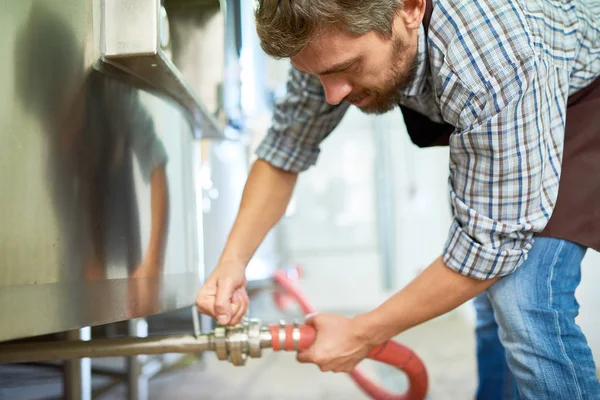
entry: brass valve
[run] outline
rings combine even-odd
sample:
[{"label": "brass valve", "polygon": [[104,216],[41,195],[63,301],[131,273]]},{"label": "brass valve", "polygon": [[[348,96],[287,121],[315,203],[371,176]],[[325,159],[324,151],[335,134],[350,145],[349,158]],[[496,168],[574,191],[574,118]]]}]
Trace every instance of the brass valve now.
[{"label": "brass valve", "polygon": [[213,332],[209,336],[211,347],[216,353],[218,360],[229,360],[233,365],[240,366],[244,366],[248,357],[259,358],[262,354],[262,349],[271,348],[276,351],[283,349],[288,350],[298,350],[300,347],[302,330],[297,322],[292,325],[288,325],[282,320],[279,325],[262,326],[260,320],[256,319],[244,319],[241,324],[231,327],[218,325]]}]

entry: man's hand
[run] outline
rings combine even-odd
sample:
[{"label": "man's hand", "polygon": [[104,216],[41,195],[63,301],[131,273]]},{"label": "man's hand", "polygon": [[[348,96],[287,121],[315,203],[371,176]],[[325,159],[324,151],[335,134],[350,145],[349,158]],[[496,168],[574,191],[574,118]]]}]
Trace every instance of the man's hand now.
[{"label": "man's hand", "polygon": [[246,313],[249,303],[249,299],[246,290],[245,266],[238,263],[226,262],[222,262],[214,270],[198,293],[196,299],[197,307],[200,313],[216,318],[221,325],[226,325],[233,326],[238,324]]},{"label": "man's hand", "polygon": [[207,280],[197,295],[196,302],[199,312],[215,318],[223,325],[235,325],[240,322],[247,310],[249,299],[245,288],[247,283],[245,276],[245,268],[270,229],[280,220],[285,211],[297,179],[298,173],[288,172],[274,166],[264,160],[258,159],[251,168],[242,196],[239,211],[229,235],[218,266]]},{"label": "man's hand", "polygon": [[297,355],[297,361],[305,363],[316,363],[323,372],[331,371],[336,372],[349,372],[353,370],[360,361],[367,357],[370,351],[374,346],[367,343],[365,339],[360,335],[361,330],[356,321],[339,315],[329,314],[317,314],[305,320],[307,324],[314,326],[317,332],[315,342],[309,349],[299,351]]}]

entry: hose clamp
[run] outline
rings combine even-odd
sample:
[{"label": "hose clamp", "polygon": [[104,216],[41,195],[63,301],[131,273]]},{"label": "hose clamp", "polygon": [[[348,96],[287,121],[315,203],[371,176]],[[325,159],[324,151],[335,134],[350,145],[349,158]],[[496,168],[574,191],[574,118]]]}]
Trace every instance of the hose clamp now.
[{"label": "hose clamp", "polygon": [[285,350],[286,338],[286,330],[285,328],[286,324],[284,320],[280,320],[279,335],[279,345],[281,350]]},{"label": "hose clamp", "polygon": [[300,333],[299,322],[298,324],[297,320],[294,320],[294,325],[293,329],[292,334],[294,345],[294,350],[297,351],[299,350],[299,346],[300,338],[301,334]]}]

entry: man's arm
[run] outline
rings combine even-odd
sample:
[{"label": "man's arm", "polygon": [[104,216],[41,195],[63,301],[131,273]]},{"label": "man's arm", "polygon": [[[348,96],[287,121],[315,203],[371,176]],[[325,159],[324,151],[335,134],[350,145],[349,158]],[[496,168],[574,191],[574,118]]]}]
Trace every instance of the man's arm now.
[{"label": "man's arm", "polygon": [[451,311],[490,287],[498,278],[479,280],[462,275],[447,267],[440,256],[424,271],[408,285],[377,308],[365,314],[360,315],[355,318],[360,335],[370,344],[380,344],[406,330]]},{"label": "man's arm", "polygon": [[215,317],[223,325],[238,325],[245,314],[249,303],[249,299],[245,289],[246,284],[245,269],[256,250],[268,232],[282,217],[291,197],[297,178],[298,172],[288,172],[276,167],[264,160],[258,159],[251,168],[243,193],[239,210],[219,262],[198,293],[196,300],[197,307],[201,313]]},{"label": "man's arm", "polygon": [[[538,95],[550,91],[560,93],[559,82],[562,77],[543,60],[532,59],[521,61],[520,68],[513,73],[503,73],[500,95],[493,92],[468,96],[472,99],[490,97],[477,118],[451,137],[450,150],[451,164],[450,183],[450,195],[454,217],[443,254],[412,282],[375,310],[357,318],[365,332],[365,339],[381,343],[397,334],[454,309],[485,290],[500,278],[514,272],[525,260],[532,243],[533,234],[543,228],[550,216],[557,190],[560,150],[558,146],[547,152],[550,143],[560,143],[562,139],[565,99]],[[460,92],[466,86],[455,83]],[[472,103],[466,102],[468,109],[474,108]],[[503,100],[492,101],[494,96]]]},{"label": "man's arm", "polygon": [[243,193],[239,211],[218,264],[198,293],[196,300],[199,311],[204,314],[216,317],[221,324],[234,325],[238,323],[245,313],[249,301],[245,288],[245,267],[268,232],[281,218],[289,201],[299,173],[314,165],[318,157],[320,144],[336,126],[344,115],[348,105],[331,105],[327,104],[322,86],[316,77],[302,73],[291,67],[286,96],[276,101],[271,127],[256,150],[258,159],[252,167]]},{"label": "man's arm", "polygon": [[221,258],[222,263],[232,262],[238,264],[247,265],[254,253],[269,231],[282,217],[288,204],[297,180],[298,173],[284,171],[259,158],[252,167],[244,189],[238,214],[231,231]]},{"label": "man's arm", "polygon": [[251,170],[244,192],[239,212],[222,255],[221,262],[232,261],[246,265],[268,232],[281,218],[289,201],[299,173],[314,165],[318,156],[320,144],[338,124],[349,105],[331,105],[326,102],[324,91],[318,78],[301,72],[293,67],[290,69],[286,95],[275,103],[271,128],[256,150],[258,159]]},{"label": "man's arm", "polygon": [[447,312],[455,308],[488,288],[500,278],[478,280],[456,272],[444,264],[441,255],[424,271],[407,286],[374,310],[349,319],[335,314],[320,314],[309,316],[305,322],[315,327],[317,331],[316,342],[307,350],[300,350],[297,356],[298,361],[316,363],[322,371],[351,372],[361,360],[365,358],[374,347],[385,342],[400,333]]}]

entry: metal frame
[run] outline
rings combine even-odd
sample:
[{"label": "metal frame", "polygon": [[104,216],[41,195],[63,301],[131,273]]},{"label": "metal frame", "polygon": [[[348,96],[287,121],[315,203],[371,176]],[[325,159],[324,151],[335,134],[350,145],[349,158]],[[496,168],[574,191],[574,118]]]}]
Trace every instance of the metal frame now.
[{"label": "metal frame", "polygon": [[[63,373],[63,379],[64,395],[67,400],[91,400],[91,358],[76,359],[65,361]],[[91,327],[84,328],[70,331],[66,333],[66,340],[85,342],[91,340]]]},{"label": "metal frame", "polygon": [[[148,399],[148,384],[149,378],[144,374],[143,367],[148,357],[145,355],[134,355],[127,358],[128,390],[128,398],[131,400],[144,400]],[[142,318],[137,319],[128,320],[128,326],[129,336],[134,337],[148,337],[148,323]]]},{"label": "metal frame", "polygon": [[373,127],[375,132],[374,139],[377,157],[375,157],[375,190],[377,222],[376,223],[377,229],[379,253],[381,257],[382,281],[382,286],[384,290],[391,291],[395,289],[396,285],[395,258],[395,244],[398,243],[397,233],[395,228],[396,218],[395,178],[393,175],[392,161],[393,157],[390,150],[392,147],[389,142],[389,138],[382,128],[382,122],[378,119],[373,120]]}]

